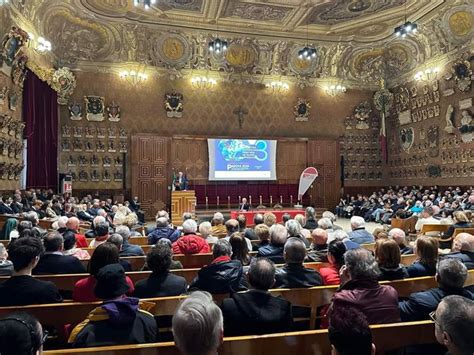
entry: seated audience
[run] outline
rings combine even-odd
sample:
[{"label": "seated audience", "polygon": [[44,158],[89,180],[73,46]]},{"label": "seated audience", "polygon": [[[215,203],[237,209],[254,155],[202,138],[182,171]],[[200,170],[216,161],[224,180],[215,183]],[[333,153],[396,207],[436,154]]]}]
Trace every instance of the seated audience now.
[{"label": "seated audience", "polygon": [[183,230],[183,236],[178,239],[177,241],[172,244],[173,252],[176,254],[197,254],[208,253],[212,250],[209,245],[203,237],[199,235],[196,235],[197,229],[197,225],[195,221],[191,219],[187,219],[189,220],[184,221],[182,226]]},{"label": "seated audience", "polygon": [[318,227],[318,225],[316,219],[316,212],[314,208],[312,207],[307,207],[305,211],[305,216],[306,224],[305,222],[304,228],[309,230],[311,231]]},{"label": "seated audience", "polygon": [[153,273],[146,279],[138,281],[135,286],[135,290],[133,296],[139,298],[149,298],[171,296],[177,296],[185,293],[187,289],[187,282],[183,277],[176,275],[170,272],[170,268],[172,260],[172,251],[170,245],[165,243],[159,243],[149,251],[146,257],[146,262],[148,267]]},{"label": "seated audience", "polygon": [[63,242],[64,247],[63,254],[68,256],[72,256],[75,257],[80,260],[88,260],[90,259],[90,255],[87,251],[80,248],[77,248],[77,243],[74,231],[70,230],[66,230],[63,234],[64,244]]},{"label": "seated audience", "polygon": [[231,260],[232,249],[228,241],[221,239],[215,243],[212,251],[214,260],[210,264],[205,266],[200,269],[197,276],[190,285],[190,289],[198,289],[207,291],[213,294],[231,293],[246,289],[247,287],[242,265],[239,260]]},{"label": "seated audience", "polygon": [[369,251],[363,248],[357,248],[359,249],[349,250],[344,255],[345,264],[340,269],[341,286],[336,292],[333,297],[329,312],[340,307],[355,306],[367,317],[369,324],[382,324],[400,322],[400,316],[398,306],[398,293],[393,287],[385,285],[380,285],[377,280],[380,272],[373,256]]},{"label": "seated audience", "polygon": [[453,222],[454,222],[443,235],[442,239],[446,239],[452,237],[454,234],[454,230],[457,228],[468,228],[472,225],[471,224],[465,213],[462,211],[455,211],[453,214]]},{"label": "seated audience", "polygon": [[84,235],[79,233],[79,228],[80,222],[78,218],[76,217],[70,217],[67,222],[66,224],[66,228],[73,231],[75,234],[76,241],[77,245],[77,247],[82,248],[87,248],[88,246],[87,241]]},{"label": "seated audience", "polygon": [[284,254],[285,266],[276,270],[274,288],[302,288],[322,285],[322,280],[321,276],[317,270],[304,267],[303,263],[307,253],[305,245],[300,238],[290,237],[285,244],[284,249]]},{"label": "seated audience", "polygon": [[260,247],[262,247],[269,244],[270,242],[270,229],[267,225],[262,223],[255,226],[254,230],[257,237],[260,242],[260,243],[253,246],[253,251],[258,251]]},{"label": "seated audience", "polygon": [[85,273],[86,271],[79,259],[73,256],[65,255],[63,254],[64,248],[64,238],[57,232],[49,232],[43,242],[45,251],[36,266],[33,270],[33,274],[70,274]]},{"label": "seated audience", "polygon": [[322,215],[322,218],[327,218],[331,221],[333,230],[341,230],[344,229],[340,226],[335,224],[337,218],[335,214],[329,211],[324,211]]},{"label": "seated audience", "polygon": [[304,228],[304,226],[306,223],[305,218],[303,214],[297,214],[296,216],[295,214],[294,220],[298,222],[299,223],[301,227],[301,231],[300,232],[303,237],[308,238],[311,236],[311,231],[308,231],[310,230]]},{"label": "seated audience", "polygon": [[455,238],[453,242],[452,252],[443,256],[446,258],[455,258],[461,260],[469,270],[474,269],[474,235],[467,233],[459,233]]},{"label": "seated audience", "polygon": [[149,245],[153,245],[157,243],[160,239],[165,238],[169,240],[173,243],[177,241],[180,236],[180,231],[173,228],[169,225],[169,220],[166,216],[157,215],[156,224],[156,228],[151,232],[147,236]]},{"label": "seated audience", "polygon": [[327,262],[328,260],[327,253],[328,249],[328,245],[327,243],[328,239],[328,235],[325,229],[317,228],[312,231],[312,240],[311,248],[307,256],[308,261],[315,262]]},{"label": "seated audience", "polygon": [[328,235],[328,243],[329,243],[334,240],[339,240],[343,242],[347,250],[357,249],[360,248],[360,244],[354,242],[349,239],[349,235],[343,230],[337,230],[332,234],[332,238],[331,239]]},{"label": "seated audience", "polygon": [[357,308],[352,306],[350,307],[341,307],[333,310],[329,323],[328,334],[332,349],[331,355],[375,355],[376,351],[375,345],[372,342],[372,336],[370,327],[364,314],[360,312]]},{"label": "seated audience", "polygon": [[218,212],[217,211],[214,215],[211,223],[212,225],[211,235],[218,238],[225,237],[227,234],[227,230],[224,224],[224,217],[222,213]]},{"label": "seated audience", "polygon": [[271,212],[266,212],[263,216],[263,223],[269,227],[269,228],[273,226],[273,225],[277,223],[276,216]]},{"label": "seated audience", "polygon": [[288,232],[288,238],[292,237],[301,239],[306,247],[309,247],[310,245],[309,241],[301,234],[302,227],[301,226],[296,220],[292,219],[291,219],[285,223],[285,226]]},{"label": "seated audience", "polygon": [[[100,269],[107,265],[119,263],[119,252],[117,247],[109,242],[107,242],[100,245],[94,250],[89,263],[89,277],[77,281],[74,287],[72,297],[75,302],[92,302],[98,300],[94,293],[94,288],[96,285],[96,277]],[[129,286],[129,294],[132,294],[134,290],[134,285],[130,278],[127,275],[126,281]]]},{"label": "seated audience", "polygon": [[381,239],[377,241],[375,248],[375,256],[378,266],[380,270],[380,274],[378,278],[379,281],[405,279],[408,275],[405,266],[401,264],[401,256],[399,247],[395,241],[390,239]]},{"label": "seated audience", "polygon": [[278,224],[274,224],[270,229],[270,243],[266,245],[262,246],[258,249],[257,257],[267,257],[276,264],[280,264],[284,263],[283,252],[284,248],[287,238],[287,231],[285,227]]},{"label": "seated audience", "polygon": [[406,240],[406,235],[404,231],[402,229],[398,228],[394,228],[390,230],[388,234],[388,238],[393,239],[397,244],[399,246],[400,252],[403,255],[409,254],[413,254],[413,248],[411,248],[408,244]]},{"label": "seated audience", "polygon": [[[239,232],[239,224],[237,220],[235,219],[230,219],[225,223],[226,231],[227,229],[227,234],[224,239],[228,241],[230,240],[230,238],[234,233]],[[244,237],[248,250],[252,250],[252,244],[250,240]]]},{"label": "seated audience", "polygon": [[[433,207],[429,206],[424,208],[420,215],[420,217],[417,221],[415,226],[415,230],[418,232],[421,231],[424,224],[440,224],[439,220],[433,217],[434,213]],[[435,232],[434,236],[435,235],[439,232]],[[430,235],[428,232],[426,235]]]},{"label": "seated audience", "polygon": [[176,346],[183,355],[196,355],[217,354],[217,350],[223,341],[223,318],[221,310],[214,302],[211,295],[206,292],[195,291],[182,301],[176,310],[172,319],[172,328],[174,339]]},{"label": "seated audience", "polygon": [[353,216],[350,221],[352,230],[349,234],[349,239],[354,242],[358,244],[366,244],[373,243],[374,239],[373,235],[368,232],[365,228],[365,222],[363,218],[359,216]]},{"label": "seated audience", "polygon": [[212,230],[212,226],[210,222],[206,221],[199,224],[199,228],[198,228],[200,236],[209,244],[214,244],[220,238],[215,237],[211,235]]},{"label": "seated audience", "polygon": [[12,275],[14,270],[13,265],[13,264],[10,260],[6,260],[8,259],[8,253],[4,245],[0,243],[0,276],[10,276]]},{"label": "seated audience", "polygon": [[430,315],[435,324],[435,334],[437,341],[448,349],[448,354],[455,355],[472,355],[474,351],[474,301],[468,299],[464,297],[456,295],[452,295],[444,298],[439,304],[435,312]]},{"label": "seated audience", "polygon": [[328,257],[329,267],[325,267],[320,269],[320,274],[322,278],[324,285],[340,285],[340,278],[339,271],[344,264],[344,255],[346,251],[346,248],[343,242],[339,240],[333,240],[328,246],[328,251],[327,255]]},{"label": "seated audience", "polygon": [[47,332],[43,332],[43,329],[39,321],[29,314],[22,312],[14,312],[1,319],[0,320],[0,353],[3,355],[37,355],[42,354],[43,344],[45,341],[48,334]]},{"label": "seated audience", "polygon": [[18,238],[19,234],[18,229],[17,231],[18,221],[16,218],[8,218],[5,222],[5,223],[0,233],[0,239],[5,240],[9,240],[13,239]]},{"label": "seated audience", "polygon": [[439,245],[437,239],[430,237],[419,236],[416,241],[414,251],[417,256],[417,260],[412,264],[406,268],[408,274],[411,278],[415,277],[432,276],[436,275],[436,266],[438,259],[438,249]]},{"label": "seated audience", "polygon": [[129,227],[128,227],[124,225],[121,225],[116,227],[115,232],[116,233],[122,236],[123,240],[123,241],[122,247],[120,253],[120,257],[139,256],[143,256],[145,255],[143,249],[138,245],[131,244],[129,241],[131,235]]},{"label": "seated audience", "polygon": [[103,219],[104,218],[99,216],[102,220],[94,224],[94,232],[95,236],[93,240],[90,243],[89,247],[94,248],[95,248],[99,245],[105,243],[109,237],[109,224]]},{"label": "seated audience", "polygon": [[408,300],[401,301],[399,304],[400,312],[402,321],[416,321],[429,319],[430,312],[435,311],[438,305],[443,298],[450,295],[459,295],[470,299],[474,299],[474,295],[463,287],[467,277],[467,270],[463,263],[456,259],[441,259],[437,266],[436,280],[439,287],[428,290],[411,294]]},{"label": "seated audience", "polygon": [[268,291],[272,287],[275,282],[275,268],[273,263],[269,260],[265,258],[260,258],[252,261],[248,274],[249,291],[242,293],[234,293],[230,298],[224,299],[221,307],[224,319],[224,332],[225,336],[236,336],[260,334],[267,334],[285,332],[291,330],[293,320],[292,316],[291,303],[282,298],[271,295]]},{"label": "seated audience", "polygon": [[[374,238],[375,241],[379,240],[377,239],[388,238],[388,234],[385,229],[386,228],[381,227],[377,227],[373,230],[372,234]],[[394,228],[392,229],[396,229],[398,228]]]},{"label": "seated audience", "polygon": [[245,272],[252,259],[249,253],[248,247],[245,238],[241,232],[236,232],[230,237],[229,242],[232,249],[232,254],[231,259],[240,261],[244,267],[244,272]]},{"label": "seated audience", "polygon": [[[107,242],[112,244],[116,246],[119,252],[119,256],[120,258],[120,253],[122,250],[123,242],[123,238],[120,234],[114,233],[113,234],[109,236]],[[119,259],[119,264],[123,267],[126,272],[128,272],[132,271],[132,267],[130,262],[129,261],[122,258]]]},{"label": "seated audience", "polygon": [[42,304],[62,302],[62,298],[55,285],[51,282],[42,281],[32,277],[32,271],[36,266],[44,250],[40,239],[33,237],[24,237],[16,239],[9,247],[9,259],[12,261],[14,269],[13,275],[7,280],[0,284],[0,306],[17,306],[35,304]]},{"label": "seated audience", "polygon": [[250,240],[258,240],[258,238],[255,232],[255,227],[260,224],[264,224],[263,215],[258,213],[256,215],[255,213],[253,220],[254,228],[246,228],[244,236]]},{"label": "seated audience", "polygon": [[328,235],[328,238],[332,238],[334,231],[332,223],[330,219],[328,218],[322,218],[318,220],[318,228],[325,230]]},{"label": "seated audience", "polygon": [[76,326],[72,331],[69,337],[68,342],[74,347],[81,348],[86,347],[107,346],[125,344],[131,344],[152,343],[158,341],[158,331],[156,322],[152,314],[143,309],[145,305],[140,303],[138,298],[127,297],[125,294],[131,290],[126,280],[125,272],[119,264],[111,264],[105,266],[99,270],[96,277],[97,281],[94,291],[95,296],[104,301],[101,305],[91,311],[85,321]]}]

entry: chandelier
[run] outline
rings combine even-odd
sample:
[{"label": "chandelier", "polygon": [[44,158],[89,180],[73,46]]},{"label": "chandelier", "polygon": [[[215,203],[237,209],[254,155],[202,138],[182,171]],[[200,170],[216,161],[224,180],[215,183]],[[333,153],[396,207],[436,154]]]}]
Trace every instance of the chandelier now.
[{"label": "chandelier", "polygon": [[407,20],[407,1],[405,0],[404,7],[405,5],[405,18],[404,16],[405,21],[402,25],[395,27],[394,32],[395,36],[404,38],[408,35],[417,33],[418,27],[419,26],[415,23]]},{"label": "chandelier", "polygon": [[228,42],[225,40],[221,40],[220,38],[216,38],[216,39],[210,41],[208,45],[208,48],[210,52],[214,52],[217,54],[224,53],[228,48]]},{"label": "chandelier", "polygon": [[414,79],[418,81],[425,81],[430,82],[436,80],[438,76],[440,69],[437,67],[433,68],[428,68],[423,71],[420,71],[415,74]]},{"label": "chandelier", "polygon": [[51,42],[40,36],[36,39],[35,35],[32,33],[28,33],[29,45],[31,47],[37,52],[41,54],[51,51],[52,47],[52,46]]},{"label": "chandelier", "polygon": [[120,77],[131,85],[133,86],[137,86],[147,80],[148,76],[144,72],[137,70],[133,70],[127,71],[129,70],[124,70],[119,73]]},{"label": "chandelier", "polygon": [[275,94],[281,94],[286,92],[289,90],[289,86],[287,83],[280,81],[272,81],[271,83],[267,83],[265,87],[271,89],[272,93]]},{"label": "chandelier", "polygon": [[143,6],[145,10],[148,10],[151,6],[156,4],[156,0],[134,0],[134,6],[138,7],[139,6]]},{"label": "chandelier", "polygon": [[199,76],[191,78],[191,82],[193,88],[203,90],[210,90],[216,86],[217,82],[215,79],[204,77],[206,76]]},{"label": "chandelier", "polygon": [[316,56],[316,49],[312,47],[306,46],[305,47],[299,50],[298,53],[298,58],[303,59],[310,60],[315,58]]},{"label": "chandelier", "polygon": [[331,84],[333,85],[328,85],[325,89],[326,93],[331,96],[337,96],[341,94],[346,93],[347,90],[345,86],[338,84]]}]

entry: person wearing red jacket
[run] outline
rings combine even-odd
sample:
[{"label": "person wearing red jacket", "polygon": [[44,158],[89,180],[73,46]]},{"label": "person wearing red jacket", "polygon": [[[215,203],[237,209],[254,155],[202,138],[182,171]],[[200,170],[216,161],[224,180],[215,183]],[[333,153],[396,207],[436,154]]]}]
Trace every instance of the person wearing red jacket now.
[{"label": "person wearing red jacket", "polygon": [[184,221],[182,226],[184,235],[177,240],[177,241],[172,244],[173,254],[195,254],[210,253],[211,249],[209,245],[205,239],[200,236],[196,235],[197,228],[197,224],[193,219],[189,219]]},{"label": "person wearing red jacket", "polygon": [[70,217],[67,222],[66,224],[66,228],[70,230],[74,231],[76,240],[77,247],[80,248],[87,248],[88,244],[86,239],[84,235],[83,235],[78,232],[79,228],[80,220],[76,217]]}]

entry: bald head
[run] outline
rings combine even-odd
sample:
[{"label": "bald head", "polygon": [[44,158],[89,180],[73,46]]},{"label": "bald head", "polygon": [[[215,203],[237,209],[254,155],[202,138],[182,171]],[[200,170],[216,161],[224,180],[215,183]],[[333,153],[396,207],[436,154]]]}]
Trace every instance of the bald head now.
[{"label": "bald head", "polygon": [[398,228],[394,228],[390,230],[388,234],[389,238],[393,239],[398,245],[405,245],[406,243],[406,237],[405,233],[402,229]]},{"label": "bald head", "polygon": [[317,228],[313,230],[312,235],[313,239],[313,243],[316,245],[325,245],[327,244],[328,236],[327,231],[321,228]]},{"label": "bald head", "polygon": [[306,248],[304,242],[300,239],[295,237],[291,237],[286,241],[284,248],[284,258],[287,264],[302,264],[306,255]]},{"label": "bald head", "polygon": [[67,228],[72,230],[77,231],[79,227],[80,222],[78,218],[76,217],[70,217],[67,222],[66,225]]},{"label": "bald head", "polygon": [[453,243],[453,247],[452,250],[457,252],[462,251],[474,252],[474,236],[468,233],[459,233],[455,238]]}]

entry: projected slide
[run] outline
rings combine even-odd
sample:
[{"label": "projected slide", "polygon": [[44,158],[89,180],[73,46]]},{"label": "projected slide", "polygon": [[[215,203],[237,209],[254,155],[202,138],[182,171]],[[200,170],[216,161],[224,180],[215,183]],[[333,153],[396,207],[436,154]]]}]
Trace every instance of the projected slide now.
[{"label": "projected slide", "polygon": [[238,139],[208,139],[209,155],[209,180],[276,180],[275,165],[276,141],[272,140]]}]

